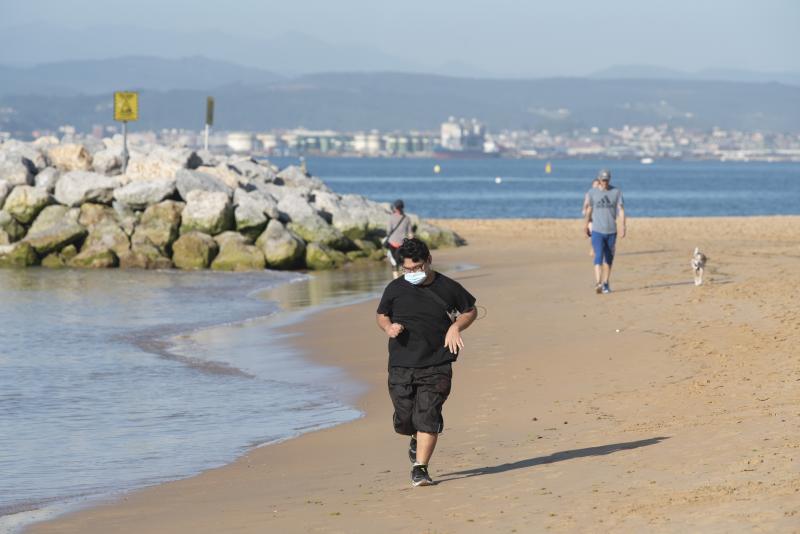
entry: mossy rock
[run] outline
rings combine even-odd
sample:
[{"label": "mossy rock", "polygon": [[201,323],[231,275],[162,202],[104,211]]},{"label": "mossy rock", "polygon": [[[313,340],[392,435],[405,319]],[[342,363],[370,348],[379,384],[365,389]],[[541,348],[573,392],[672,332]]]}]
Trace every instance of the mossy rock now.
[{"label": "mossy rock", "polygon": [[312,270],[326,270],[335,268],[347,263],[348,259],[345,254],[320,243],[309,243],[306,247],[306,256],[305,258],[307,267]]},{"label": "mossy rock", "polygon": [[370,253],[369,258],[374,261],[383,261],[387,259],[387,253],[386,249],[378,249]]},{"label": "mossy rock", "polygon": [[219,252],[211,264],[211,270],[228,271],[239,271],[262,270],[266,267],[266,261],[263,252],[256,246],[248,244],[247,238],[235,232],[225,232],[218,236],[216,240],[220,246]]},{"label": "mossy rock", "polygon": [[181,236],[178,240],[173,243],[173,262],[177,268],[187,270],[207,269],[219,251],[219,247],[216,241],[209,235],[199,232],[190,232]]},{"label": "mossy rock", "polygon": [[78,254],[78,248],[74,245],[71,244],[64,247],[60,252],[61,257],[66,261],[70,260]]},{"label": "mossy rock", "polygon": [[134,242],[130,250],[123,253],[119,256],[119,264],[121,268],[160,269],[169,269],[173,267],[172,261],[161,253],[160,249],[146,239],[140,241]]},{"label": "mossy rock", "polygon": [[84,249],[77,255],[69,260],[68,264],[72,267],[99,269],[116,267],[118,264],[118,258],[112,250],[107,248],[93,247]]},{"label": "mossy rock", "polygon": [[53,269],[58,269],[63,268],[67,266],[67,262],[63,259],[61,255],[57,253],[49,253],[46,257],[42,259],[41,264],[42,267]]},{"label": "mossy rock", "polygon": [[268,267],[272,269],[289,269],[302,266],[305,255],[305,241],[286,229],[279,221],[272,219],[266,229],[256,241],[256,246],[260,248],[264,254]]},{"label": "mossy rock", "polygon": [[370,240],[364,239],[355,239],[354,244],[359,250],[367,252],[369,254],[375,251],[380,249],[380,246],[374,242]]},{"label": "mossy rock", "polygon": [[34,248],[29,243],[23,242],[18,242],[8,245],[0,245],[0,267],[25,268],[39,264],[39,257]]},{"label": "mossy rock", "polygon": [[350,251],[346,253],[347,258],[351,261],[367,258],[370,257],[368,253],[362,250],[357,250],[355,251]]}]

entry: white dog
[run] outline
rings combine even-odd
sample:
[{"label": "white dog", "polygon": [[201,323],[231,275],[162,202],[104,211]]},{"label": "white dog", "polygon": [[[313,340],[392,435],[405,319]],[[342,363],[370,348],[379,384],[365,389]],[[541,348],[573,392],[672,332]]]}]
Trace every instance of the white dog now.
[{"label": "white dog", "polygon": [[691,261],[691,265],[694,272],[694,282],[696,286],[702,285],[703,281],[704,270],[707,260],[706,255],[702,253],[698,247],[695,247],[693,255]]}]

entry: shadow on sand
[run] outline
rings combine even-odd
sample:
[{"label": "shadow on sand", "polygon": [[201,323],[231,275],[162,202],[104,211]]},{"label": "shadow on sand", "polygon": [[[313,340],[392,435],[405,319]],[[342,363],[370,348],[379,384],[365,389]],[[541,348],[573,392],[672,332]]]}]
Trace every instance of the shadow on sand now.
[{"label": "shadow on sand", "polygon": [[[638,288],[633,287],[614,290],[615,293],[635,291],[640,291],[663,288],[679,286],[694,286],[694,281],[684,281],[682,282],[670,282],[646,285]],[[733,283],[733,279],[728,279],[726,280],[718,280],[706,282],[706,285],[723,285]]]},{"label": "shadow on sand", "polygon": [[621,451],[657,444],[664,440],[669,439],[668,437],[655,437],[648,439],[630,442],[619,443],[587,448],[557,452],[550,455],[522,460],[516,462],[470,469],[443,474],[439,480],[440,483],[476,476],[501,473],[513,470],[527,468],[539,465],[547,464],[584,457],[606,455]]}]

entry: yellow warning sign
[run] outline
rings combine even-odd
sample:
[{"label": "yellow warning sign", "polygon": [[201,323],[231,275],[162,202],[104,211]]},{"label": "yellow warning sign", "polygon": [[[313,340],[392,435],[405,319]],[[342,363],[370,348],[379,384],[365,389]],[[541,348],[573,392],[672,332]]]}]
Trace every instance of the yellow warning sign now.
[{"label": "yellow warning sign", "polygon": [[114,120],[126,122],[138,120],[138,92],[114,92]]}]

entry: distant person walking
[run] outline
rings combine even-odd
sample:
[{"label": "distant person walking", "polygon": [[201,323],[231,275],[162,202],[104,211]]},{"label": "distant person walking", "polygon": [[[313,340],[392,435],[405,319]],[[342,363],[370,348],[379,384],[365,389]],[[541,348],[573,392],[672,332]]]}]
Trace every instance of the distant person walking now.
[{"label": "distant person walking", "polygon": [[404,277],[395,279],[386,286],[378,307],[376,320],[379,327],[389,337],[388,348],[389,354],[388,389],[394,407],[393,424],[396,432],[411,437],[408,454],[412,463],[411,480],[413,487],[434,484],[428,472],[428,465],[443,427],[442,407],[451,390],[452,366],[464,344],[460,334],[476,319],[475,298],[457,282],[432,269],[432,257],[426,243],[414,238],[404,241],[397,252]]},{"label": "distant person walking", "polygon": [[413,238],[413,228],[410,220],[404,212],[404,204],[403,200],[399,199],[392,204],[392,211],[387,224],[387,236],[384,242],[387,248],[387,255],[393,270],[393,277],[397,278],[399,274],[400,261],[396,255],[405,238]]},{"label": "distant person walking", "polygon": [[597,293],[607,293],[611,292],[609,280],[614,257],[618,228],[617,218],[621,227],[620,237],[624,238],[626,234],[626,221],[622,191],[610,185],[611,173],[607,170],[601,170],[598,175],[599,187],[588,191],[585,198],[585,210],[584,215],[585,225],[584,232],[590,237],[594,254],[594,270]]}]

